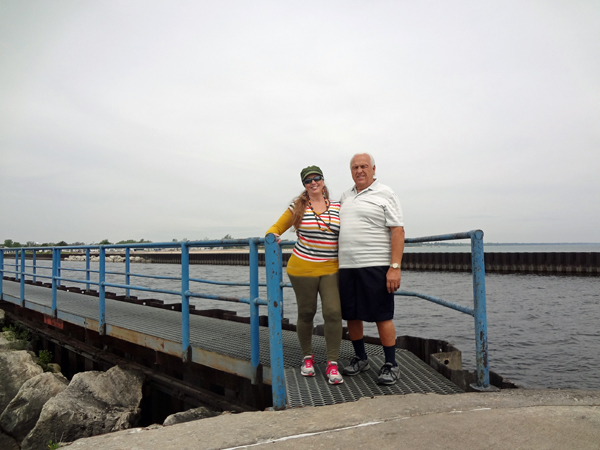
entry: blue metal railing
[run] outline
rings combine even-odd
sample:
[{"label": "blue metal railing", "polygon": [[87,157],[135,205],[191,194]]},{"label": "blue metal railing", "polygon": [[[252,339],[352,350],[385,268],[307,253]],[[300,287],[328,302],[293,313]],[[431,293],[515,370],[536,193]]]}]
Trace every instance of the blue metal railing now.
[{"label": "blue metal railing", "polygon": [[472,231],[444,235],[405,239],[405,243],[416,243],[467,239],[471,239],[471,262],[473,286],[473,308],[466,307],[431,296],[401,290],[396,292],[396,295],[418,297],[472,316],[474,317],[475,338],[476,346],[476,363],[477,381],[470,386],[478,391],[495,390],[489,383],[489,367],[487,333],[487,312],[486,305],[485,272],[483,237],[484,233],[480,230],[470,230]]},{"label": "blue metal railing", "polygon": [[[20,282],[20,305],[25,307],[25,277],[52,279],[52,316],[58,317],[57,291],[62,281],[85,284],[89,292],[91,284],[98,287],[99,301],[99,334],[106,334],[106,287],[125,289],[127,298],[131,290],[155,292],[180,296],[182,300],[182,357],[185,362],[190,358],[189,321],[189,298],[199,298],[246,303],[250,308],[252,382],[257,383],[259,362],[259,306],[268,305],[272,389],[274,409],[283,409],[287,403],[283,362],[283,350],[281,321],[283,308],[283,288],[292,286],[282,282],[282,260],[281,245],[292,245],[293,241],[278,243],[274,235],[269,235],[265,238],[257,238],[211,241],[186,241],[182,242],[88,246],[49,247],[0,249],[0,298],[2,298],[2,279],[5,274],[13,274]],[[405,243],[414,243],[464,239],[470,239],[472,265],[474,306],[470,308],[424,294],[400,290],[395,295],[417,297],[475,317],[477,382],[471,386],[477,390],[491,390],[489,379],[483,234],[480,229],[467,232],[418,238],[406,238]],[[196,247],[228,247],[233,246],[249,246],[250,283],[220,282],[189,277],[189,249]],[[181,251],[181,278],[154,276],[130,273],[130,249],[173,248]],[[61,271],[82,271],[82,269],[61,268],[61,250],[85,250],[86,258],[85,281],[63,277]],[[245,298],[219,296],[190,291],[190,281],[202,283],[236,286],[249,286],[249,297]],[[131,284],[131,277],[181,280],[181,290],[156,289]],[[106,271],[106,249],[125,249],[125,272]],[[36,253],[42,251],[52,251],[52,261],[51,276],[41,275],[36,269]],[[265,248],[266,284],[259,284],[258,247],[263,243]],[[99,268],[96,272],[90,268],[91,250],[98,250]],[[125,275],[125,284],[106,281],[106,275]],[[32,252],[33,271],[26,273],[25,252]],[[12,266],[5,259],[5,253],[15,253],[14,270],[7,270],[4,266]],[[259,286],[267,286],[267,300],[259,298]],[[90,273],[98,273],[98,282],[91,280]]]},{"label": "blue metal railing", "polygon": [[[485,264],[484,260],[483,231],[479,230],[465,232],[415,238],[405,238],[405,243],[419,243],[466,239],[471,239],[471,262],[473,286],[473,308],[467,307],[429,295],[402,290],[396,291],[395,296],[410,296],[420,298],[474,317],[476,352],[476,383],[470,385],[475,390],[480,391],[497,390],[489,382],[489,367],[487,333],[487,316],[485,282]],[[282,245],[293,245],[295,242],[283,242]],[[281,285],[285,287],[291,287],[291,283]]]},{"label": "blue metal railing", "polygon": [[[276,283],[272,276],[267,276],[268,283],[259,284],[259,269],[258,246],[265,243],[265,238],[250,238],[213,241],[183,241],[183,242],[86,246],[42,247],[0,249],[0,298],[3,298],[2,279],[6,274],[12,274],[20,283],[20,292],[19,305],[25,308],[25,279],[30,276],[33,282],[42,279],[51,280],[52,290],[52,301],[51,314],[55,319],[58,315],[57,292],[62,282],[85,284],[87,292],[93,286],[97,286],[99,299],[99,318],[98,331],[100,335],[106,335],[106,287],[125,289],[127,299],[131,290],[161,293],[180,296],[182,304],[182,359],[187,362],[191,357],[190,334],[190,318],[189,314],[190,298],[200,298],[249,304],[250,310],[252,383],[257,383],[260,378],[258,374],[260,357],[259,334],[259,306],[268,304],[270,336],[278,336],[280,340],[271,342],[271,372],[274,409],[284,409],[287,403],[283,362],[283,354],[281,336],[281,299],[274,301],[268,301],[259,297],[259,286],[267,286],[267,292],[277,296],[277,288],[281,289],[280,283]],[[250,251],[249,259],[250,274],[249,283],[222,282],[189,277],[189,249],[196,247],[231,247],[234,246],[248,246]],[[130,267],[132,249],[148,249],[146,248],[176,249],[181,251],[181,277],[152,276],[132,273]],[[196,282],[230,286],[249,286],[249,297],[229,297],[190,291],[190,281]],[[85,250],[86,259],[85,280],[64,276],[61,272],[79,271],[83,269],[61,268],[61,251]],[[131,284],[131,277],[176,280],[182,281],[180,290],[157,289]],[[125,272],[107,271],[106,266],[106,252],[110,249],[125,249]],[[51,252],[52,262],[50,267],[37,265],[37,254],[43,251]],[[98,251],[99,270],[91,270],[90,263],[92,250]],[[107,275],[125,275],[125,284],[107,281]],[[15,253],[14,270],[10,270],[11,263],[5,263],[5,254]],[[28,273],[25,258],[27,251],[32,253],[32,270]],[[265,244],[270,253],[281,251],[276,242]],[[51,276],[39,274],[38,268],[51,269]],[[91,274],[97,274],[98,281],[92,281]],[[279,276],[281,276],[281,256],[279,256]],[[275,289],[268,284],[276,284]]]}]

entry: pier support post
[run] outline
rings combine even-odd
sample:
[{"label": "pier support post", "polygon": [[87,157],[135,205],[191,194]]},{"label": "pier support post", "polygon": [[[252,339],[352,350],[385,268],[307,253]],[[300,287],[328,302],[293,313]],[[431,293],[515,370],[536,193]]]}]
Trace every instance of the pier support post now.
[{"label": "pier support post", "polygon": [[486,296],[485,283],[485,268],[483,238],[483,231],[479,230],[470,232],[471,238],[472,273],[473,279],[474,309],[476,349],[477,383],[470,386],[477,391],[483,391],[496,390],[496,388],[490,386],[489,379],[487,330]]},{"label": "pier support post", "polygon": [[89,248],[87,248],[86,251],[86,282],[87,280],[86,287],[86,292],[90,292],[90,282],[89,284],[90,278],[90,257],[91,257]]},{"label": "pier support post", "polygon": [[[130,248],[126,248],[125,251],[125,283],[128,287],[130,284]],[[129,299],[130,297],[130,289],[126,287],[126,298]]]},{"label": "pier support post", "polygon": [[189,303],[190,296],[189,285],[189,247],[186,241],[182,241],[181,244],[181,268],[182,272],[181,276],[182,298],[182,307],[181,311],[182,319],[182,359],[185,364],[191,360],[190,347],[190,326]]},{"label": "pier support post", "polygon": [[282,330],[281,320],[283,296],[282,289],[282,279],[281,248],[275,235],[271,233],[266,236],[265,241],[265,260],[267,279],[267,291],[270,347],[271,365],[271,374],[273,405],[274,410],[282,410],[286,408],[287,404],[287,396],[286,392],[283,353]]},{"label": "pier support post", "polygon": [[20,306],[24,308],[25,302],[25,249],[21,249],[20,255],[21,259],[20,276]]},{"label": "pier support post", "polygon": [[105,279],[106,271],[105,250],[104,246],[100,246],[99,251],[99,282],[98,286],[99,298],[99,327],[98,331],[99,335],[104,336],[106,333],[106,326],[105,303],[105,296],[106,292]]},{"label": "pier support post", "polygon": [[59,251],[55,246],[52,250],[52,314],[53,318],[57,318],[57,289],[58,279],[57,281],[58,273],[58,268],[57,259],[60,259]]},{"label": "pier support post", "polygon": [[37,280],[36,274],[37,272],[37,252],[34,248],[32,255],[32,271],[33,275],[32,282],[35,284]]},{"label": "pier support post", "polygon": [[249,266],[250,272],[249,276],[250,286],[250,310],[251,356],[251,364],[252,368],[251,379],[251,384],[259,384],[262,380],[262,374],[258,373],[260,369],[259,365],[260,361],[259,328],[259,306],[256,301],[259,296],[259,283],[258,246],[255,238],[249,238]]},{"label": "pier support post", "polygon": [[4,252],[0,250],[0,300],[3,300],[3,287],[4,269]]},{"label": "pier support post", "polygon": [[62,286],[61,278],[62,274],[61,269],[61,249],[59,248],[57,248],[58,257],[57,258],[57,264],[57,285],[58,287]]}]

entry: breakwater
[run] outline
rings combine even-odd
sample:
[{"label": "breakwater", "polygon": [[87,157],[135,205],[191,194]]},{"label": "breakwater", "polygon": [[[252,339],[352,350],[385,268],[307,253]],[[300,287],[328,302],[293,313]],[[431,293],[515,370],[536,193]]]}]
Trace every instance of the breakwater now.
[{"label": "breakwater", "polygon": [[[526,274],[555,274],[600,276],[600,252],[485,252],[485,269],[487,273]],[[466,252],[405,252],[402,262],[402,269],[420,271],[438,271],[467,272],[471,271],[471,254]],[[219,265],[236,265],[247,266],[249,262],[249,256],[247,252],[234,252],[204,251],[189,253],[190,264]],[[134,252],[131,257],[132,262],[168,264],[180,264],[181,260],[180,252]],[[114,262],[122,262],[126,254],[114,252],[106,255],[108,260]],[[84,255],[73,255],[63,251],[60,258],[73,260],[76,256],[84,260]],[[264,253],[259,252],[259,265],[264,266]],[[285,266],[291,254],[283,253],[283,265]],[[50,255],[38,254],[37,259],[50,259]]]},{"label": "breakwater", "polygon": [[[534,252],[512,253],[486,253],[484,255],[486,273],[499,273],[514,274],[518,273],[535,274],[600,275],[600,253],[594,252]],[[471,253],[412,253],[408,252],[403,255],[402,268],[407,270],[428,271],[453,271],[458,272],[471,271]]]}]

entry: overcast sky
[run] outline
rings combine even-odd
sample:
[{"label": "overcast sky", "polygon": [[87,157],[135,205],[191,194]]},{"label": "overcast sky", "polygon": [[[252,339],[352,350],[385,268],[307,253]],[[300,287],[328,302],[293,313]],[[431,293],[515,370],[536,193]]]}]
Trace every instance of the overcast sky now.
[{"label": "overcast sky", "polygon": [[299,173],[304,166],[319,164],[334,198],[353,185],[348,162],[356,152],[369,151],[375,156],[378,178],[397,192],[403,207],[408,238],[483,229],[486,242],[600,242],[600,7],[597,1],[221,1],[0,1],[0,241],[91,242],[142,239],[159,240],[262,236],[302,188]]}]

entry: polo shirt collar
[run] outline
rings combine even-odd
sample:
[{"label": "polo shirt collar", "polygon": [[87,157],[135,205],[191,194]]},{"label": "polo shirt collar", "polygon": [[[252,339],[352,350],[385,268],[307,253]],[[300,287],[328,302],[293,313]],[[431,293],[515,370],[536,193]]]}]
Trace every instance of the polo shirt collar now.
[{"label": "polo shirt collar", "polygon": [[365,192],[369,190],[377,190],[379,186],[379,182],[377,178],[375,178],[372,184],[360,192],[357,192],[357,189],[355,184],[352,189],[352,190],[355,195],[357,195],[363,192]]}]

